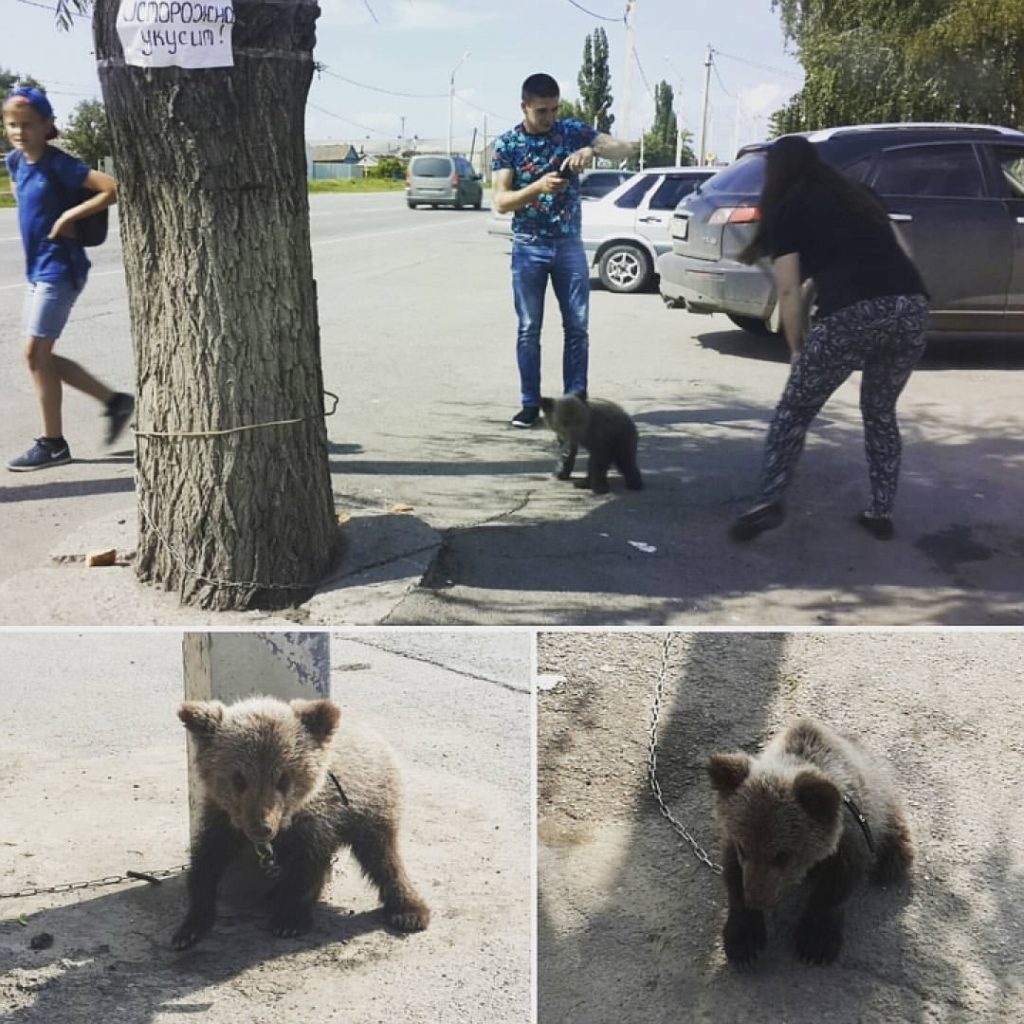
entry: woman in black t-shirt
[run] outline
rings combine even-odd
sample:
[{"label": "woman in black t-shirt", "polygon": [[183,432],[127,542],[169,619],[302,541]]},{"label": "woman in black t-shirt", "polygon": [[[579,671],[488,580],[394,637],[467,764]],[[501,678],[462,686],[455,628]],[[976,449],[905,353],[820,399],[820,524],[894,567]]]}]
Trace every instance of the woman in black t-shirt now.
[{"label": "woman in black t-shirt", "polygon": [[[875,538],[888,539],[893,535],[892,514],[900,465],[901,441],[894,407],[922,353],[929,298],[919,272],[899,244],[882,203],[867,188],[852,182],[822,160],[805,137],[785,136],[768,148],[758,227],[754,237],[740,257],[749,263],[764,255],[771,258],[785,336],[791,351],[792,370],[768,433],[758,502],[732,523],[732,538],[745,541],[781,524],[784,517],[782,499],[803,448],[806,431],[825,402],[855,369],[863,369],[860,399],[872,496],[871,505],[857,519]],[[805,340],[800,283],[813,277],[817,290],[817,316]]]}]

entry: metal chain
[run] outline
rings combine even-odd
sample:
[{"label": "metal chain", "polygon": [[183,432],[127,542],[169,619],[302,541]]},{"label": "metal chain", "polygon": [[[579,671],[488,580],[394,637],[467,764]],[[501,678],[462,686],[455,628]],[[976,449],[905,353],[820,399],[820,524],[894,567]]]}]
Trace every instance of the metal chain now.
[{"label": "metal chain", "polygon": [[666,805],[657,776],[657,763],[658,727],[663,696],[664,683],[667,672],[670,649],[674,634],[666,633],[663,641],[660,668],[656,683],[650,723],[648,753],[648,777],[651,791],[662,815],[669,823],[673,829],[690,847],[696,858],[717,874],[722,874],[722,866],[713,862],[705,850],[673,815]]},{"label": "metal chain", "polygon": [[47,887],[28,887],[18,891],[8,892],[0,892],[0,899],[25,898],[46,894],[55,894],[109,886],[128,881],[146,881],[152,884],[160,884],[163,879],[174,876],[188,870],[189,864],[183,864],[176,867],[149,872],[126,871],[126,873],[83,882],[65,883]]}]

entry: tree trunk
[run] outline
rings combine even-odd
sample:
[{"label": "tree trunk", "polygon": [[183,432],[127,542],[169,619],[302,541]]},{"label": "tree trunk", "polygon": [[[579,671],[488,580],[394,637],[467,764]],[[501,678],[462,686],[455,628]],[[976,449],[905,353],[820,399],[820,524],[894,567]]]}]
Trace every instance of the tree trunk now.
[{"label": "tree trunk", "polygon": [[304,600],[332,565],[339,537],[328,464],[316,296],[310,247],[303,112],[313,69],[312,51],[319,8],[314,0],[235,0],[234,67],[209,69],[126,67],[116,30],[117,0],[96,0],[94,29],[101,84],[111,129],[137,377],[136,452],[139,517],[138,576],[177,593],[183,602],[214,609],[288,606]]}]

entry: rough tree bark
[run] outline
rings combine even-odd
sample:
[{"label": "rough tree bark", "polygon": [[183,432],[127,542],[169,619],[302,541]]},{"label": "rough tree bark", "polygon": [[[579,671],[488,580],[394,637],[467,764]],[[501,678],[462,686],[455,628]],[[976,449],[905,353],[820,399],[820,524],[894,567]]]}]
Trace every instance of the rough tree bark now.
[{"label": "rough tree bark", "polygon": [[313,70],[316,0],[235,0],[234,67],[210,69],[126,67],[116,29],[118,0],[96,0],[93,25],[101,83],[112,134],[137,379],[136,450],[139,511],[138,577],[177,592],[183,602],[213,609],[286,606],[304,600],[333,563],[339,537],[329,474],[315,286],[310,249],[303,112]]}]

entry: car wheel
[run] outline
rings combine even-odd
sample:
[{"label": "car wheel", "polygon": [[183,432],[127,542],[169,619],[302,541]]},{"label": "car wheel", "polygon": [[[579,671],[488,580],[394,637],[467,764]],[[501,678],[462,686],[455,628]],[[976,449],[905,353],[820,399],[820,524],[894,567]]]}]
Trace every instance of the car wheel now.
[{"label": "car wheel", "polygon": [[417,209],[419,205],[415,202],[411,201],[407,201],[408,208],[413,209]]},{"label": "car wheel", "polygon": [[474,209],[479,210],[482,208],[482,193],[477,199],[473,205]]},{"label": "car wheel", "polygon": [[766,321],[746,316],[730,314],[726,314],[730,320],[744,331],[760,336],[772,336],[774,333]]},{"label": "car wheel", "polygon": [[453,205],[455,210],[461,210],[463,207],[463,203],[462,198],[460,193],[455,199]]},{"label": "car wheel", "polygon": [[651,279],[652,269],[650,260],[646,252],[634,245],[623,243],[609,246],[601,255],[598,268],[599,277],[604,287],[610,291],[621,293],[630,293],[638,291],[645,287]]}]

